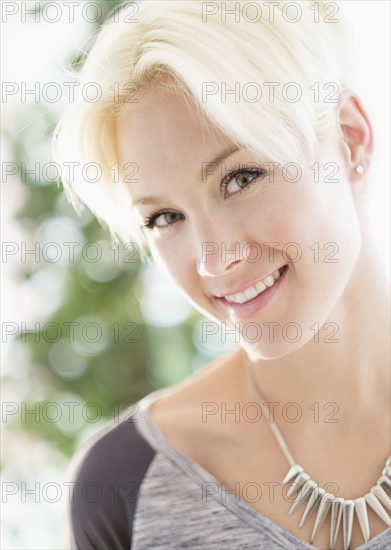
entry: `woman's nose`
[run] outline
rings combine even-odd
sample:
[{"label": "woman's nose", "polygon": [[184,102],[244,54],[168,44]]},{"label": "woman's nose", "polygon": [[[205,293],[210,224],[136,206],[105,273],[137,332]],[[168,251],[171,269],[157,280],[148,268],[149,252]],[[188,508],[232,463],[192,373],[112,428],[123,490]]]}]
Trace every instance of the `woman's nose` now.
[{"label": "woman's nose", "polygon": [[221,243],[208,241],[210,242],[203,242],[198,256],[197,265],[197,270],[200,276],[218,277],[225,274],[229,271],[240,265],[244,260],[241,254],[241,249],[240,242],[229,243],[223,242]]}]

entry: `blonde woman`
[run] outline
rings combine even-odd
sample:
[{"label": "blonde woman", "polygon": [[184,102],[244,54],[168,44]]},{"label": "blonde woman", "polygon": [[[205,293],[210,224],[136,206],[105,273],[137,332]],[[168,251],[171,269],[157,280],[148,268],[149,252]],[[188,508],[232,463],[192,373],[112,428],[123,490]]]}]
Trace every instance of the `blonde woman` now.
[{"label": "blonde woman", "polygon": [[99,162],[103,176],[97,183],[78,177],[64,184],[73,203],[84,202],[120,239],[136,242],[144,254],[148,249],[157,265],[175,283],[188,301],[217,326],[236,333],[238,345],[179,384],[148,394],[79,451],[72,464],[74,496],[70,512],[73,549],[266,549],[347,548],[384,550],[390,546],[389,515],[390,488],[389,343],[388,287],[366,210],[374,138],[371,124],[355,87],[336,4],[320,2],[240,2],[158,1],[129,4],[102,29],[80,74],[81,89],[93,81],[103,93],[92,102],[81,95],[63,119],[57,138],[57,158],[80,163]]}]

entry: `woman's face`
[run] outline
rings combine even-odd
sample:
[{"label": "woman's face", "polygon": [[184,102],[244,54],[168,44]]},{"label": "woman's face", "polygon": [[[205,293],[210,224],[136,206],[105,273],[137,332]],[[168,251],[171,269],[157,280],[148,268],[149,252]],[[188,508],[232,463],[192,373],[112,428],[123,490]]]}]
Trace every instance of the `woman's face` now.
[{"label": "woman's face", "polygon": [[[166,271],[189,301],[204,315],[223,324],[221,335],[225,337],[224,331],[235,330],[237,339],[249,354],[257,358],[277,358],[297,349],[310,340],[328,317],[349,279],[360,251],[360,230],[339,137],[320,147],[315,158],[308,159],[298,180],[295,167],[273,166],[257,152],[246,148],[239,149],[219,130],[211,126],[207,128],[198,121],[193,110],[174,93],[157,87],[151,90],[141,103],[119,121],[117,130],[121,165],[134,161],[139,166],[134,182],[129,184],[136,218],[140,224],[148,223],[150,227],[145,229],[151,252],[157,264]],[[204,325],[204,338],[222,328],[211,322]],[[219,165],[205,166],[219,158],[225,159]]]}]

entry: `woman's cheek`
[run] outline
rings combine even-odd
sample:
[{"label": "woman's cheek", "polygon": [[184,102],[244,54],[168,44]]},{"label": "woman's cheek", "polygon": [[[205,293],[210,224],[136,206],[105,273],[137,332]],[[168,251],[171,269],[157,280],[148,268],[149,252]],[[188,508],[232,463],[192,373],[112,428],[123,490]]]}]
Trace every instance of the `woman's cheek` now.
[{"label": "woman's cheek", "polygon": [[156,265],[162,272],[166,274],[169,279],[187,293],[192,284],[192,276],[190,271],[189,262],[181,249],[178,246],[177,242],[175,246],[168,240],[164,241],[164,236],[157,239],[149,239],[149,247],[154,261]]}]

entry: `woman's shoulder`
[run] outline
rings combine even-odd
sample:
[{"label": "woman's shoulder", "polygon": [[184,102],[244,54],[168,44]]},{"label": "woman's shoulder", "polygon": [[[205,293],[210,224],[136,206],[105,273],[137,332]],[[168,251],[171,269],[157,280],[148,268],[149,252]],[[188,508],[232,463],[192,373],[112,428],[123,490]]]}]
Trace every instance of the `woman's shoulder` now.
[{"label": "woman's shoulder", "polygon": [[138,401],[130,405],[127,409],[110,421],[95,434],[87,439],[79,448],[76,452],[71,461],[68,470],[72,477],[79,477],[83,475],[90,477],[94,477],[103,473],[109,465],[112,473],[116,470],[118,471],[126,465],[128,467],[130,461],[138,459],[141,451],[148,453],[149,445],[137,430],[135,426],[138,421],[137,415],[138,405]]},{"label": "woman's shoulder", "polygon": [[[169,423],[175,419],[184,418],[186,411],[190,414],[191,410],[198,410],[198,405],[205,396],[206,387],[211,389],[216,366],[221,362],[217,360],[210,363],[203,368],[184,380],[168,388],[152,391],[139,400],[133,403],[124,411],[114,419],[110,421],[95,434],[87,439],[77,450],[68,467],[68,476],[74,480],[76,493],[81,491],[86,484],[91,488],[91,494],[94,483],[97,493],[101,492],[103,480],[110,480],[113,484],[119,480],[124,472],[133,473],[140,470],[141,465],[147,466],[156,451],[150,444],[142,429],[137,429],[143,412],[148,408],[148,417],[159,421]],[[179,428],[179,422],[175,426]]]},{"label": "woman's shoulder", "polygon": [[71,489],[71,496],[69,504],[69,520],[71,548],[108,548],[117,549],[130,546],[131,534],[131,526],[140,485],[155,454],[154,450],[136,429],[136,419],[137,403],[134,403],[117,418],[109,423],[81,446],[75,454],[68,467],[67,476]]},{"label": "woman's shoulder", "polygon": [[152,391],[143,398],[133,404],[117,418],[111,421],[83,444],[74,455],[68,468],[68,479],[70,483],[72,496],[69,508],[69,517],[71,548],[108,548],[115,549],[130,547],[132,532],[132,523],[141,484],[157,452],[148,437],[149,431],[143,422],[144,430],[139,427],[140,420],[145,420],[145,408],[148,417],[169,442],[190,456],[199,459],[197,449],[202,449],[206,434],[211,430],[206,430],[200,415],[203,404],[217,399],[217,392],[221,391],[222,379],[226,378],[227,384],[230,377],[227,372],[232,361],[232,353],[212,361],[183,381],[163,390]]}]

